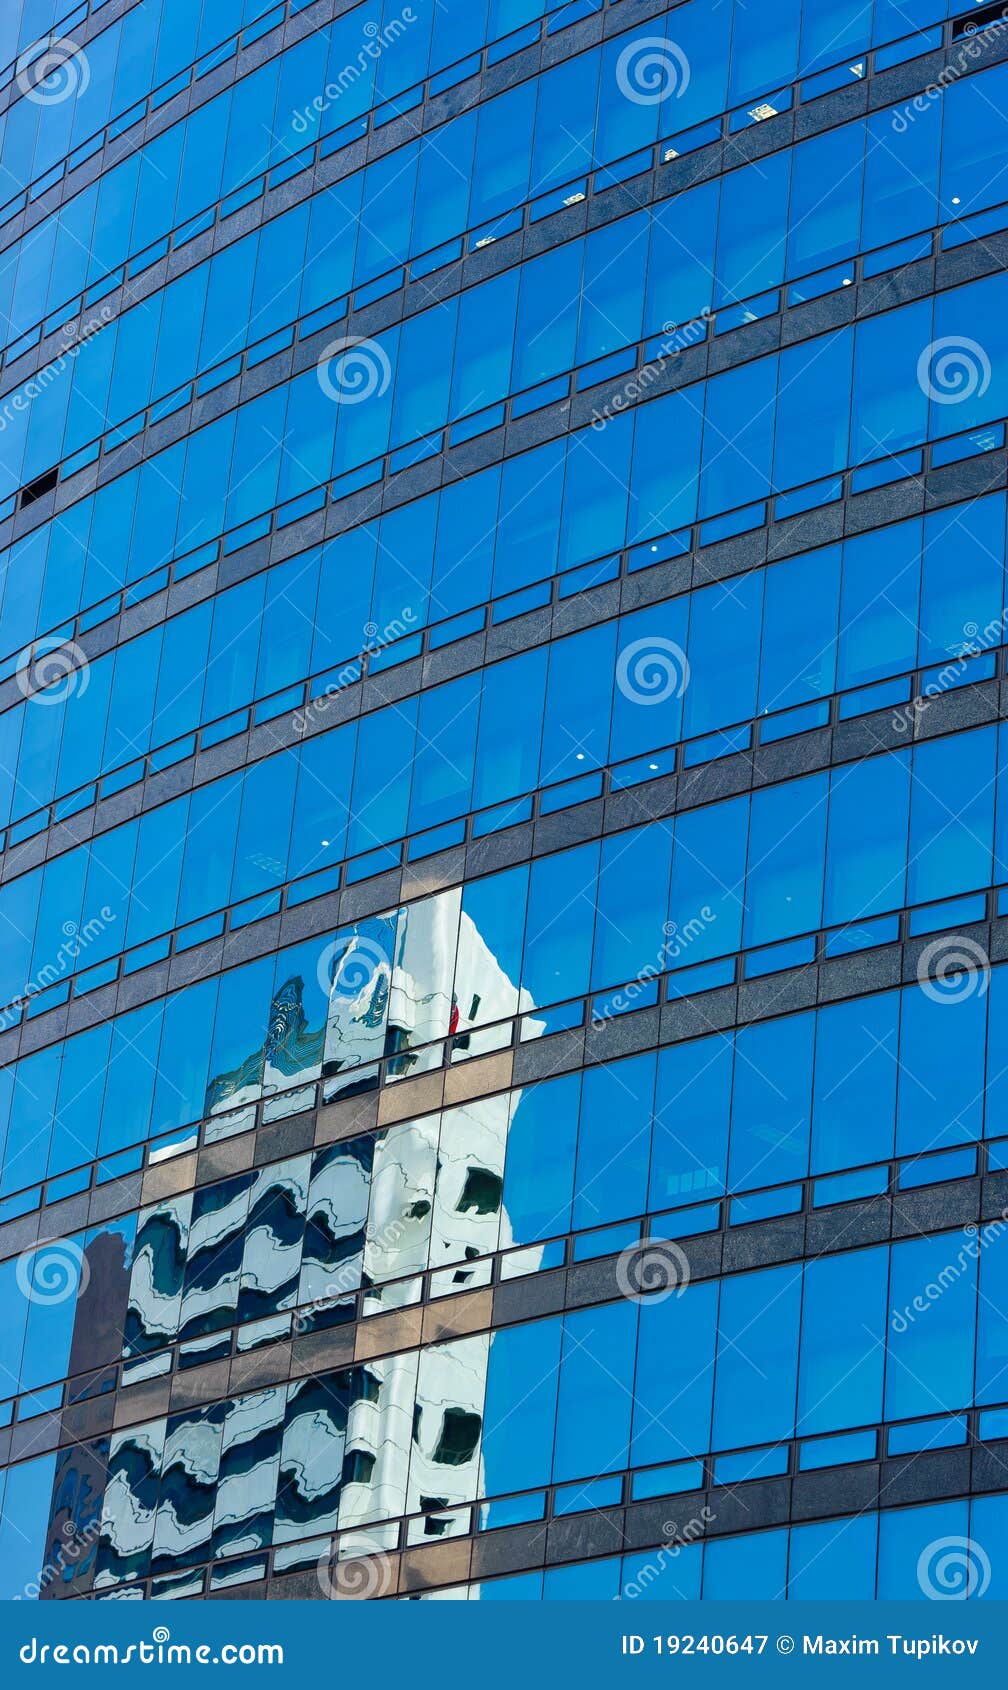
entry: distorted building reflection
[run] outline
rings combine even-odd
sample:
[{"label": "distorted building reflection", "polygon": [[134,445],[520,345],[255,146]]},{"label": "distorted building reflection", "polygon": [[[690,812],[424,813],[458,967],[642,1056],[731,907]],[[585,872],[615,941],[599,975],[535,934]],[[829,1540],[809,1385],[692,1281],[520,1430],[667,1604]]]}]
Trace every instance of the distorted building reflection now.
[{"label": "distorted building reflection", "polygon": [[[506,1091],[333,1144],[157,1202],[140,1213],[130,1278],[122,1355],[133,1384],[165,1376],[175,1345],[179,1372],[230,1354],[233,1327],[241,1353],[296,1333],[323,1333],[352,1319],[358,1293],[366,1316],[408,1308],[420,1299],[422,1275],[432,1272],[432,1295],[445,1295],[487,1284],[491,1254],[518,1241],[503,1202],[508,1134],[523,1094]],[[485,1493],[482,1428],[491,1336],[485,1333],[346,1366],[113,1433],[92,1578],[96,1590],[111,1589],[150,1573],[182,1595],[181,1570],[208,1560],[253,1574],[264,1549],[283,1545],[286,1565],[298,1564],[297,1544],[326,1533],[368,1530],[378,1548],[388,1539],[381,1523],[419,1514],[421,1535],[450,1535],[454,1509]],[[288,974],[272,996],[262,1043],[207,1084],[208,1115],[323,1078],[329,1100],[352,1095],[369,1082],[378,1059],[391,1056],[398,1078],[444,1060],[444,1040],[455,1035],[471,1053],[486,1026],[534,1007],[481,933],[458,888],[362,924],[303,950],[303,969]]]}]

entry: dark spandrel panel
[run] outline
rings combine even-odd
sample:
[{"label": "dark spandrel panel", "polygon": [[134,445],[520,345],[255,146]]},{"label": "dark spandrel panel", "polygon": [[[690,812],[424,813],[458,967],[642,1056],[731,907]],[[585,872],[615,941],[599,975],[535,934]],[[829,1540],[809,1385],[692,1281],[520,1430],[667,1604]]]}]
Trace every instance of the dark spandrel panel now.
[{"label": "dark spandrel panel", "polygon": [[250,1553],[271,1543],[285,1404],[286,1386],[234,1400],[229,1404],[224,1427],[213,1523],[212,1549],[214,1557]]},{"label": "dark spandrel panel", "polygon": [[169,1419],[165,1438],[158,1505],[152,1544],[152,1571],[165,1572],[172,1566],[187,1567],[209,1558],[215,1499],[226,1405],[218,1404],[206,1409],[182,1414]]},{"label": "dark spandrel panel", "polygon": [[67,1401],[72,1404],[88,1401],[113,1392],[116,1387],[117,1371],[115,1367],[110,1366],[73,1380],[69,1388]]},{"label": "dark spandrel panel", "polygon": [[154,1533],[166,1423],[161,1420],[113,1435],[110,1441],[108,1476],[103,1503],[94,1585],[97,1589],[146,1575]]},{"label": "dark spandrel panel", "polygon": [[188,1193],[168,1200],[140,1213],[131,1279],[123,1349],[125,1357],[155,1352],[174,1337],[178,1329],[193,1201],[193,1193]]},{"label": "dark spandrel panel", "polygon": [[273,1542],[284,1543],[313,1534],[337,1529],[346,1444],[350,1375],[344,1371],[290,1386],[282,1445]]},{"label": "dark spandrel panel", "polygon": [[243,1175],[217,1185],[199,1189],[194,1196],[183,1290],[179,1316],[179,1337],[189,1339],[233,1325],[237,1308],[246,1223],[252,1179],[252,1175]]},{"label": "dark spandrel panel", "polygon": [[58,1454],[40,1594],[41,1599],[60,1599],[85,1594],[92,1586],[96,1564],[110,1443],[107,1439],[94,1444],[74,1446]]},{"label": "dark spandrel panel", "polygon": [[309,1187],[310,1158],[302,1155],[256,1174],[249,1195],[247,1222],[245,1230],[237,1313],[239,1322],[254,1320],[291,1308],[297,1299]]},{"label": "dark spandrel panel", "polygon": [[336,1144],[318,1152],[313,1159],[305,1224],[301,1274],[297,1297],[299,1305],[310,1305],[331,1301],[359,1289],[375,1147],[374,1138],[362,1138]]},{"label": "dark spandrel panel", "polygon": [[131,1278],[132,1252],[138,1218],[131,1216],[88,1234],[83,1251],[88,1274],[82,1274],[69,1357],[69,1373],[76,1375],[117,1359],[122,1352]]}]

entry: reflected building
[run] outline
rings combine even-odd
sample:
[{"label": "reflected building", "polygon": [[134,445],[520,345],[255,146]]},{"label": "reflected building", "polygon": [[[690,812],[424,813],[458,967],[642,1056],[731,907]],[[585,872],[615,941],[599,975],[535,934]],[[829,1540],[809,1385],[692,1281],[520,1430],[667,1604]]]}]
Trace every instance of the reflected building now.
[{"label": "reflected building", "polygon": [[[426,1274],[439,1298],[488,1285],[493,1254],[516,1243],[503,1198],[508,1132],[521,1092],[481,1098],[166,1199],[139,1214],[124,1327],[124,1380],[139,1385],[163,1376],[176,1345],[179,1368],[196,1369],[230,1356],[235,1325],[239,1353],[249,1355],[297,1335],[338,1331],[359,1310],[364,1319],[418,1309]],[[284,1568],[316,1564],[328,1533],[339,1533],[344,1556],[394,1548],[402,1516],[414,1516],[418,1542],[464,1530],[464,1509],[487,1489],[480,1441],[491,1337],[485,1332],[411,1353],[389,1355],[167,1417],[111,1436],[96,1552],[72,1583],[109,1591],[149,1573],[159,1589],[183,1595],[192,1582],[183,1570],[209,1560],[226,1562],[223,1579],[242,1580],[269,1546],[284,1546]],[[209,1081],[207,1118],[272,1093],[296,1094],[321,1079],[329,1100],[353,1098],[375,1083],[375,1057],[390,1057],[396,1077],[430,1067],[433,1044],[452,1035],[467,1058],[483,1024],[535,1006],[507,975],[454,892],[422,901],[318,947],[318,975],[329,987],[323,1022],[310,1026],[302,977],[285,978],[269,1005],[264,1042],[231,1073]]]},{"label": "reflected building", "polygon": [[311,1600],[930,1597],[933,1546],[966,1545],[965,1595],[1006,1593],[1006,1530],[1008,1074],[1008,638],[1008,281],[996,261],[1008,201],[1008,30],[972,0],[413,0],[194,0],[92,0],[64,17],[49,0],[0,7],[0,1342],[0,1598],[105,1601],[277,1595]]}]

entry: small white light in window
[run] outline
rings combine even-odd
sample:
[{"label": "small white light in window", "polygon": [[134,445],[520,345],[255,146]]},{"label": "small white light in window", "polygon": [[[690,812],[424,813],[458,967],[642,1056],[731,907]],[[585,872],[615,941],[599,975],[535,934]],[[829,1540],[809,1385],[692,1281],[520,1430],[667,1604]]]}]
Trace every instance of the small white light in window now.
[{"label": "small white light in window", "polygon": [[495,239],[496,238],[491,235],[480,238],[475,244],[476,249],[480,249],[494,243]]},{"label": "small white light in window", "polygon": [[759,122],[778,114],[778,109],[772,104],[768,102],[763,102],[751,109],[748,114],[754,121]]},{"label": "small white light in window", "polygon": [[578,191],[564,198],[563,205],[570,206],[582,202],[586,197],[584,191]]},{"label": "small white light in window", "polygon": [[680,156],[678,150],[673,147],[670,147],[665,150],[663,158],[663,162],[669,162]]},{"label": "small white light in window", "polygon": [[864,61],[859,61],[850,65],[850,71],[855,77],[862,78],[865,72],[865,66]]},{"label": "small white light in window", "polygon": [[852,285],[853,278],[846,276],[842,280],[842,285],[846,287]]},{"label": "small white light in window", "polygon": [[576,760],[584,760],[585,754],[580,752],[576,754]]},{"label": "small white light in window", "polygon": [[658,769],[658,765],[652,761],[648,766],[650,770],[655,771]]},{"label": "small white light in window", "polygon": [[323,839],[321,842],[322,848],[328,848],[331,842],[327,839]]},{"label": "small white light in window", "polygon": [[961,202],[960,196],[952,196],[952,204],[958,206]]}]

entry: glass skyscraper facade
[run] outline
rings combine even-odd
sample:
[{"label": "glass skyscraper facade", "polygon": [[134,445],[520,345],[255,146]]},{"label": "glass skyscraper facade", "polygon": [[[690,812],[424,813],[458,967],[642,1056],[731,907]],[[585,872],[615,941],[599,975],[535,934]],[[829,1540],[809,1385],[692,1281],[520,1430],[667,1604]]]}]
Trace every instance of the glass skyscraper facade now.
[{"label": "glass skyscraper facade", "polygon": [[0,21],[0,1141],[0,1597],[81,1598],[1002,1597],[1008,1595],[1008,730],[1005,726],[1008,351],[1008,27],[1003,8],[954,0],[116,0],[11,0]]}]

